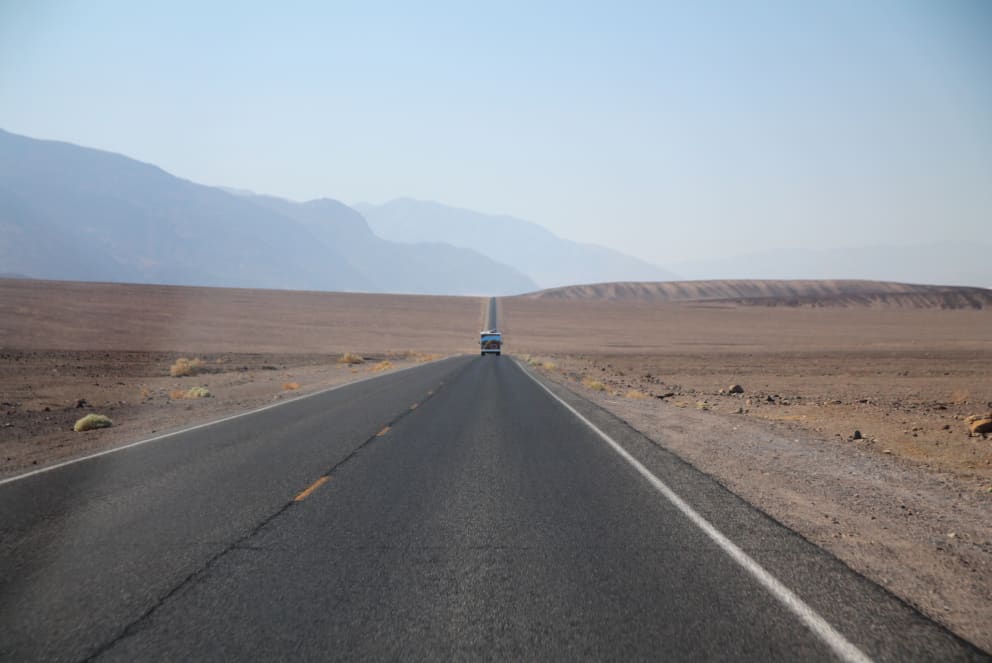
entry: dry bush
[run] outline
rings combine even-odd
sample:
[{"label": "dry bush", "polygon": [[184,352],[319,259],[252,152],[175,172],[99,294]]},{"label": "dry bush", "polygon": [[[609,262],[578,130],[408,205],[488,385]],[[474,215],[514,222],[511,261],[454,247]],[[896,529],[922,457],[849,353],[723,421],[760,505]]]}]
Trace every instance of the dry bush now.
[{"label": "dry bush", "polygon": [[173,377],[179,377],[195,375],[205,366],[205,362],[199,358],[189,359],[181,356],[170,368],[170,375]]},{"label": "dry bush", "polygon": [[185,391],[180,389],[171,391],[169,397],[174,400],[192,399],[212,397],[212,393],[205,387],[199,386],[197,387],[193,387]]},{"label": "dry bush", "polygon": [[287,382],[282,385],[282,389],[289,391],[294,391],[300,389],[300,384],[297,382]]},{"label": "dry bush", "polygon": [[152,393],[150,389],[146,386],[142,386],[140,396],[142,400],[147,400],[152,398]]},{"label": "dry bush", "polygon": [[443,356],[441,354],[431,353],[422,353],[418,352],[411,355],[411,358],[415,361],[419,363],[424,363],[436,360],[441,358]]},{"label": "dry bush", "polygon": [[588,388],[598,391],[606,391],[606,386],[602,382],[594,379],[590,377],[586,377],[582,379],[582,384]]},{"label": "dry bush", "polygon": [[558,367],[552,362],[548,361],[541,363],[541,367],[545,369],[546,370],[552,371],[556,369]]},{"label": "dry bush", "polygon": [[338,364],[346,364],[351,365],[356,364],[360,364],[364,363],[364,358],[360,355],[349,352],[345,352],[338,360]]},{"label": "dry bush", "polygon": [[642,400],[648,398],[646,394],[640,391],[632,389],[626,392],[625,397],[631,399],[638,400]]},{"label": "dry bush", "polygon": [[89,414],[75,422],[73,429],[76,433],[95,429],[111,427],[113,424],[112,420],[104,415],[96,414]]},{"label": "dry bush", "polygon": [[372,366],[370,369],[373,372],[381,372],[391,370],[394,366],[392,362],[388,360],[384,360]]}]

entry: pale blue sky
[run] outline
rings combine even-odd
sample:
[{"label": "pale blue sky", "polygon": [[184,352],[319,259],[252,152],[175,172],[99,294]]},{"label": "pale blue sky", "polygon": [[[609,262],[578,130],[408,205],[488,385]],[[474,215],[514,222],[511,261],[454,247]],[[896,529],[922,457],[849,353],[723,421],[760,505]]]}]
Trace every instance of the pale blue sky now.
[{"label": "pale blue sky", "polygon": [[774,248],[904,244],[987,236],[992,224],[992,2],[951,0],[915,1],[609,3],[343,3],[59,2],[0,0],[0,129],[122,152],[198,182],[240,187],[297,199],[327,196],[350,202],[379,202],[405,195],[534,220],[569,238],[604,243],[661,264]]}]

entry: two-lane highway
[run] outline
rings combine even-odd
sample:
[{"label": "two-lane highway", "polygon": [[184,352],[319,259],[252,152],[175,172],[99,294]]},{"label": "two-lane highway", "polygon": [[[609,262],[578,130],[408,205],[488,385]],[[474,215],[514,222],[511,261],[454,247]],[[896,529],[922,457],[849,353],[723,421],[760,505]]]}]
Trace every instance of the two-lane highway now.
[{"label": "two-lane highway", "polygon": [[[0,657],[10,660],[149,660],[502,659],[987,660],[983,655],[599,409],[557,387],[544,388],[508,356],[449,359],[1,485]],[[777,579],[796,600],[790,603],[699,523],[725,535],[751,565]],[[652,477],[690,505],[697,521],[652,482]]]}]

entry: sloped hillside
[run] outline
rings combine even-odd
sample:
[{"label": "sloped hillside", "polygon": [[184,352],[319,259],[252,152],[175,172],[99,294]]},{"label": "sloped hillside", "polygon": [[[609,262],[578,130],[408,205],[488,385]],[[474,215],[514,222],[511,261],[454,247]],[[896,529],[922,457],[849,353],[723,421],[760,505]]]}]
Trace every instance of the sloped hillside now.
[{"label": "sloped hillside", "polygon": [[730,302],[749,305],[780,306],[885,307],[959,309],[966,308],[982,309],[992,307],[992,290],[972,287],[919,285],[876,281],[848,280],[712,280],[706,281],[639,282],[606,283],[561,287],[523,295],[527,299],[562,300],[666,302],[684,301],[701,302]]}]

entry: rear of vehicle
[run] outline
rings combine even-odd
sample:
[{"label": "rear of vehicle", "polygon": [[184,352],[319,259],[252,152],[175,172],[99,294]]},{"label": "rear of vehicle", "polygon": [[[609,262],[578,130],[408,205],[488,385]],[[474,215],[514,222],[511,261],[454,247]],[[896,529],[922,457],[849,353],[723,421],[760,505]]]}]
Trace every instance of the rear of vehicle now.
[{"label": "rear of vehicle", "polygon": [[480,341],[481,355],[494,354],[498,356],[501,352],[502,341],[501,334],[495,330],[487,330],[480,333]]}]

